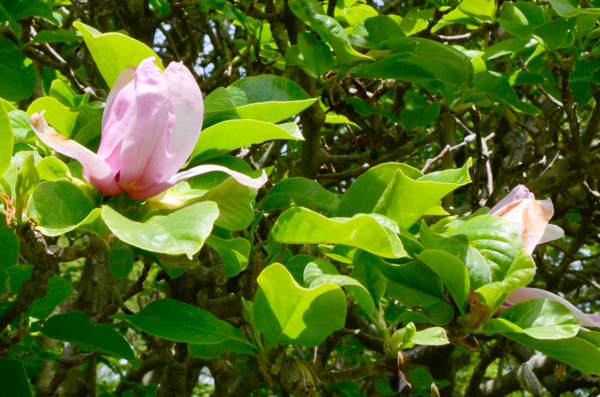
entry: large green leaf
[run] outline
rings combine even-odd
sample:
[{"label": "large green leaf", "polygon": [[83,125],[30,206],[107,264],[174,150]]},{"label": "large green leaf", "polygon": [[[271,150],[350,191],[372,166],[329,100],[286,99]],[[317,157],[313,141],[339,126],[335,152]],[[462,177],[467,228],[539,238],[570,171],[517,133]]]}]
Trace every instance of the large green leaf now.
[{"label": "large green leaf", "polygon": [[461,169],[444,171],[432,173],[415,180],[404,174],[402,170],[398,170],[374,207],[373,212],[384,215],[397,222],[402,227],[408,228],[422,216],[426,214],[429,209],[439,204],[440,200],[449,193],[461,186],[471,182],[468,170],[472,163],[470,158]]},{"label": "large green leaf", "polygon": [[190,257],[198,252],[211,232],[215,221],[220,214],[216,203],[208,201],[189,206],[164,217],[155,217],[146,223],[140,223],[129,220],[108,206],[102,208],[102,218],[110,230],[121,240],[133,246],[156,253],[173,254],[185,254]]},{"label": "large green leaf", "polygon": [[473,67],[470,59],[461,52],[449,46],[422,38],[405,37],[392,39],[383,42],[376,48],[380,50],[394,51],[394,52],[375,62],[361,64],[352,68],[352,74],[359,77],[376,78],[386,78],[423,84],[439,81],[462,86],[468,86],[473,78]]},{"label": "large green leaf", "polygon": [[109,86],[111,88],[120,72],[132,66],[138,66],[141,61],[150,57],[154,57],[159,68],[164,69],[160,59],[148,46],[132,38],[120,33],[107,33],[103,34],[91,27],[80,22],[76,22],[72,25],[81,32],[91,54],[102,75]]},{"label": "large green leaf", "polygon": [[239,230],[247,228],[252,221],[253,217],[252,201],[256,194],[256,189],[251,188],[240,184],[234,178],[230,178],[211,190],[196,201],[204,202],[211,201],[217,204],[219,212],[219,216],[215,222],[216,225],[229,230]]},{"label": "large green leaf", "polygon": [[359,213],[371,213],[386,189],[395,177],[397,171],[401,170],[403,174],[415,180],[423,176],[420,171],[410,166],[403,164],[390,162],[379,165],[372,168],[357,178],[343,196],[334,216],[349,217]]},{"label": "large green leaf", "polygon": [[487,20],[491,19],[496,9],[495,0],[462,0],[459,5],[457,9],[466,14],[478,18],[478,19]]},{"label": "large green leaf", "polygon": [[312,35],[306,32],[304,32],[298,35],[298,45],[303,58],[310,70],[317,76],[323,75],[334,67],[334,59],[329,46]]},{"label": "large green leaf", "polygon": [[484,332],[499,333],[505,335],[515,333],[524,333],[536,339],[560,339],[571,338],[577,335],[579,330],[580,324],[576,316],[566,307],[560,303],[549,299],[533,299],[522,302],[510,307],[502,312],[497,318],[491,320]]},{"label": "large green leaf", "polygon": [[468,272],[466,266],[452,254],[438,250],[426,250],[417,255],[419,260],[426,265],[438,275],[448,289],[460,311],[464,314],[466,309],[470,288],[470,284]]},{"label": "large green leaf", "polygon": [[36,228],[46,235],[51,236],[57,236],[73,230],[86,220],[94,208],[93,204],[89,197],[80,189],[70,182],[63,180],[45,181],[37,185],[30,198],[28,203],[27,210],[29,217],[37,224]]},{"label": "large green leaf", "polygon": [[20,248],[20,241],[13,229],[6,226],[5,222],[0,222],[0,273],[10,267],[18,264]]},{"label": "large green leaf", "polygon": [[283,125],[278,125],[266,122],[253,120],[229,120],[214,125],[202,131],[190,158],[195,161],[200,162],[223,154],[242,147],[265,141],[277,139],[290,140],[288,139],[299,140],[304,139],[295,124],[291,123]]},{"label": "large green leaf", "polygon": [[264,198],[258,208],[268,212],[282,209],[286,209],[295,206],[302,206],[317,211],[333,211],[340,204],[340,199],[333,193],[325,189],[318,183],[314,181],[300,177],[286,178],[272,187]]},{"label": "large green leaf", "polygon": [[32,395],[26,371],[25,372],[24,364],[22,360],[0,357],[0,368],[2,369],[0,372],[0,397],[31,397]]},{"label": "large green leaf", "polygon": [[387,279],[383,274],[380,268],[381,259],[374,255],[364,251],[358,250],[352,261],[353,268],[349,276],[359,281],[370,293],[376,305],[378,305],[380,300],[385,292],[387,284]]},{"label": "large green leaf", "polygon": [[[440,326],[445,325],[450,322],[454,315],[454,307],[444,298],[442,281],[434,272],[421,262],[414,261],[399,265],[386,263],[382,263],[381,266],[383,273],[388,279],[387,288],[387,295],[399,301],[405,306],[410,309],[418,307],[425,309],[424,313],[415,312],[413,316],[397,320],[405,323],[409,321],[431,323]],[[414,312],[407,312],[411,314]]]},{"label": "large green leaf", "polygon": [[470,219],[452,230],[443,234],[454,239],[459,242],[466,242],[484,257],[490,270],[492,283],[484,285],[477,290],[484,298],[486,304],[492,307],[492,313],[502,304],[510,292],[519,287],[526,286],[535,273],[535,264],[531,256],[527,251],[522,239],[516,231],[511,223],[500,217],[489,215],[482,215]]},{"label": "large green leaf", "polygon": [[281,214],[270,233],[270,238],[278,242],[290,244],[340,244],[359,248],[383,257],[394,258],[407,256],[397,235],[388,228],[379,223],[374,217],[367,215],[359,215],[353,218],[336,218],[330,219],[312,211],[298,207],[294,207]]},{"label": "large green leaf", "polygon": [[41,333],[50,338],[65,341],[94,350],[126,359],[130,362],[135,359],[134,353],[128,343],[119,333],[109,326],[104,324],[93,324],[85,314],[81,312],[74,311],[64,314],[62,314],[51,317],[45,321],[41,329]]},{"label": "large green leaf", "polygon": [[280,122],[298,114],[313,104],[318,99],[312,98],[296,83],[288,79],[273,75],[263,75],[254,77],[246,77],[230,85],[227,89],[219,88],[206,98],[205,105],[206,116],[204,122],[205,128],[223,120],[236,119],[248,119],[274,123]]},{"label": "large green leaf", "polygon": [[537,27],[542,25],[551,21],[549,14],[542,8],[535,4],[522,2],[513,3],[505,2],[502,7],[501,16],[499,20],[501,26],[509,33],[520,38],[525,38],[535,31]]},{"label": "large green leaf", "polygon": [[245,336],[230,324],[217,318],[212,314],[204,310],[182,302],[170,299],[159,299],[152,302],[134,315],[120,315],[119,318],[124,319],[136,327],[155,336],[180,342],[199,344],[217,344],[228,341],[244,345],[251,346]]},{"label": "large green leaf", "polygon": [[371,58],[363,55],[352,48],[348,34],[342,27],[337,20],[327,15],[320,3],[315,0],[293,0],[288,3],[290,8],[295,15],[318,33],[324,41],[327,41],[334,51],[339,61],[343,63],[355,61],[367,60]]},{"label": "large green leaf", "polygon": [[234,340],[229,339],[222,342],[214,344],[198,344],[188,343],[188,354],[191,356],[207,359],[213,359],[224,353],[232,353],[252,355],[255,353],[255,350],[249,346],[238,342]]},{"label": "large green leaf", "polygon": [[364,19],[364,20],[355,25],[349,36],[353,46],[370,49],[374,48],[383,41],[395,38],[406,37],[406,35],[402,29],[402,18],[396,15],[380,15]]},{"label": "large green leaf", "polygon": [[0,104],[0,142],[2,142],[2,145],[0,145],[0,176],[4,174],[8,168],[9,168],[13,150],[13,131],[11,121],[9,117],[8,113],[2,104]]},{"label": "large green leaf", "polygon": [[243,238],[226,239],[222,239],[215,236],[209,236],[206,241],[206,244],[216,250],[223,260],[226,271],[226,277],[232,277],[238,274],[246,268],[248,264],[248,257],[250,253],[251,246],[249,241]]},{"label": "large green leaf", "polygon": [[493,100],[506,105],[515,110],[525,113],[535,115],[541,111],[533,105],[526,102],[522,102],[518,97],[508,81],[505,77],[498,73],[490,71],[483,71],[475,74],[474,84],[477,91],[485,93]]},{"label": "large green leaf", "polygon": [[78,31],[70,30],[58,29],[56,30],[43,30],[39,32],[32,41],[29,42],[25,45],[30,45],[36,43],[53,43],[62,42],[83,41],[83,35]]},{"label": "large green leaf", "polygon": [[426,248],[431,249],[441,250],[456,256],[466,266],[472,288],[476,289],[484,285],[492,282],[492,274],[487,262],[483,256],[478,250],[471,246],[465,236],[459,235],[447,237],[436,233],[432,231],[426,225],[422,225],[421,229],[420,238]]},{"label": "large green leaf", "polygon": [[559,16],[568,19],[577,16],[581,14],[585,14],[600,15],[600,8],[579,8],[579,2],[576,0],[550,0],[551,4]]},{"label": "large green leaf", "polygon": [[8,39],[0,38],[0,97],[10,101],[17,102],[27,98],[32,94],[35,88],[37,80],[33,63],[25,64],[26,58],[15,44]]},{"label": "large green leaf", "polygon": [[276,344],[295,343],[312,348],[323,342],[328,335],[344,326],[346,314],[346,297],[340,287],[332,284],[324,284],[314,289],[306,289],[299,286],[283,265],[279,264],[273,264],[263,270],[258,279],[259,286],[253,308],[253,315],[259,330],[264,334],[267,344],[271,346]]}]

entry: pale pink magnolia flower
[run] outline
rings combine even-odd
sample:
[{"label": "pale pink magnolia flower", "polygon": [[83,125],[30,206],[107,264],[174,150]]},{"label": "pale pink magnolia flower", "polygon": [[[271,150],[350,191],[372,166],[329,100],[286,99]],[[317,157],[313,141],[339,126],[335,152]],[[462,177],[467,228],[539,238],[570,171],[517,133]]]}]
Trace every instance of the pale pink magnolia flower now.
[{"label": "pale pink magnolia flower", "polygon": [[575,306],[565,299],[553,293],[540,289],[535,288],[521,287],[512,292],[504,303],[497,311],[500,312],[515,304],[532,299],[544,298],[553,300],[562,304],[570,310],[577,318],[584,327],[600,327],[600,315],[585,314]]},{"label": "pale pink magnolia flower", "polygon": [[61,154],[74,158],[82,164],[84,178],[104,194],[113,196],[125,191],[132,199],[141,200],[150,198],[191,177],[214,171],[225,172],[244,185],[257,188],[261,187],[267,180],[266,173],[255,179],[218,165],[202,165],[177,173],[192,153],[201,132],[204,112],[203,98],[199,87],[190,71],[181,63],[171,62],[163,73],[155,64],[155,58],[151,57],[142,61],[137,68],[132,66],[120,73],[108,96],[102,122],[101,141],[97,155],[80,144],[61,135],[48,125],[41,112],[31,115],[30,123],[36,134],[45,144]]},{"label": "pale pink magnolia flower", "polygon": [[503,199],[490,210],[488,214],[501,217],[512,223],[518,233],[522,238],[528,252],[531,254],[537,245],[564,237],[564,232],[559,226],[548,224],[554,213],[553,203],[550,198],[543,200],[535,200],[535,196],[524,185],[520,185],[515,188]]}]

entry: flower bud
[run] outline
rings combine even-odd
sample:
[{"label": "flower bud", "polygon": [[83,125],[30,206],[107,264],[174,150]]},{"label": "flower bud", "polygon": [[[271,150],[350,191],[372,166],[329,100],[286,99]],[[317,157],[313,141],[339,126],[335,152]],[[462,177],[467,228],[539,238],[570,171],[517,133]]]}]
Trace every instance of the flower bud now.
[{"label": "flower bud", "polygon": [[315,395],[317,390],[321,383],[313,369],[307,364],[294,358],[285,358],[281,365],[280,378],[280,382],[285,391],[297,397],[311,397]]}]

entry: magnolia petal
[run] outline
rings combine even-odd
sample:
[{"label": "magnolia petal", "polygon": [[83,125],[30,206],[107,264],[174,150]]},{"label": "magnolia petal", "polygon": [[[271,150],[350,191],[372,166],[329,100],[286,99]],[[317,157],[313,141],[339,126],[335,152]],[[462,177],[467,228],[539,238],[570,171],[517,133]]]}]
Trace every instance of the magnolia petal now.
[{"label": "magnolia petal", "polygon": [[222,166],[214,165],[201,165],[177,174],[167,181],[156,185],[142,191],[129,191],[127,192],[130,197],[135,200],[144,200],[155,196],[180,182],[195,176],[212,172],[224,172],[231,176],[240,184],[254,188],[260,188],[265,184],[268,179],[264,169],[262,175],[258,178],[254,179],[244,174],[234,171]]},{"label": "magnolia petal", "polygon": [[151,57],[142,61],[136,71],[134,80],[135,90],[133,112],[127,128],[124,133],[121,151],[121,168],[118,181],[122,188],[130,194],[137,191],[143,191],[169,179],[172,175],[165,174],[171,161],[171,132],[175,122],[175,115],[169,99],[168,85],[162,71],[155,64],[155,58]]},{"label": "magnolia petal", "polygon": [[528,252],[532,253],[536,246],[540,242],[548,224],[554,213],[553,205],[551,199],[542,200],[526,199],[514,201],[496,211],[493,215],[499,216],[507,220],[512,223],[518,233],[522,238]]},{"label": "magnolia petal", "polygon": [[506,196],[491,209],[488,214],[491,215],[496,215],[495,212],[504,207],[517,200],[528,199],[535,199],[534,194],[530,192],[526,186],[522,185],[518,185]]},{"label": "magnolia petal", "polygon": [[121,187],[115,182],[112,172],[108,164],[101,158],[80,144],[61,135],[48,125],[43,116],[43,112],[33,114],[30,118],[30,123],[34,131],[42,142],[56,151],[64,155],[78,160],[83,166],[83,175],[86,180],[103,193],[109,195],[117,195],[122,191]]},{"label": "magnolia petal", "polygon": [[134,106],[135,94],[135,85],[133,81],[135,74],[135,67],[131,67],[122,71],[117,78],[108,96],[102,122],[102,131],[101,142],[97,154],[108,163],[113,172],[113,176],[117,174],[120,170],[121,146],[124,134],[130,121]]},{"label": "magnolia petal", "polygon": [[169,95],[175,114],[175,123],[171,135],[171,150],[172,160],[165,174],[169,178],[177,173],[190,156],[198,140],[202,127],[204,111],[204,104],[202,94],[198,85],[193,75],[182,62],[171,62],[163,73],[168,83],[169,89]]},{"label": "magnolia petal", "polygon": [[559,239],[563,237],[564,237],[564,230],[558,226],[550,224],[548,224],[541,239],[538,244],[540,244]]},{"label": "magnolia petal", "polygon": [[553,293],[543,290],[534,288],[520,287],[511,293],[507,299],[510,303],[514,304],[533,299],[545,298],[553,300],[562,304],[570,310],[577,318],[583,326],[590,327],[600,327],[600,316],[588,315],[584,313],[575,306],[565,299]]}]

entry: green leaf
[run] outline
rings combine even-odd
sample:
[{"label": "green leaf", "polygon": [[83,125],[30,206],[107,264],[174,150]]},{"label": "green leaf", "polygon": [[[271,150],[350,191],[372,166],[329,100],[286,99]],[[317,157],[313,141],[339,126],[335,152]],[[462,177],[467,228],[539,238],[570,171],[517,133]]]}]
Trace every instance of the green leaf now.
[{"label": "green leaf", "polygon": [[380,268],[381,260],[375,255],[362,251],[358,251],[355,255],[352,262],[353,268],[349,276],[357,280],[368,290],[372,297],[374,302],[378,305],[385,292],[387,285],[387,279],[383,274]]},{"label": "green leaf", "polygon": [[419,260],[425,264],[439,276],[450,292],[455,302],[462,314],[465,314],[470,288],[469,276],[465,264],[451,254],[440,250],[424,250],[418,256]]},{"label": "green leaf", "polygon": [[200,162],[215,157],[239,148],[257,143],[275,139],[294,140],[304,140],[300,132],[297,128],[285,128],[296,126],[286,125],[276,125],[271,123],[253,120],[229,120],[217,124],[203,130],[190,157],[193,161]]},{"label": "green leaf", "polygon": [[353,46],[363,48],[372,49],[385,40],[407,36],[401,28],[402,18],[396,15],[381,15],[364,19],[354,26],[349,36]]},{"label": "green leaf", "polygon": [[496,9],[495,0],[462,0],[459,5],[457,9],[466,14],[475,17],[482,20],[490,20],[492,17]]},{"label": "green leaf", "polygon": [[118,242],[113,245],[109,254],[108,255],[108,262],[111,273],[115,278],[122,279],[128,276],[132,269],[134,264],[134,257],[133,252],[128,245]]},{"label": "green leaf", "polygon": [[281,181],[271,188],[258,207],[266,212],[289,208],[295,206],[300,206],[317,211],[332,211],[336,209],[341,200],[333,193],[325,189],[318,183],[314,181],[300,177],[292,177]]},{"label": "green leaf", "polygon": [[36,75],[33,63],[25,64],[26,57],[21,52],[17,46],[7,39],[0,38],[0,96],[8,101],[17,102],[30,97],[34,91],[37,81]]},{"label": "green leaf", "polygon": [[204,310],[182,302],[170,299],[159,299],[152,302],[134,315],[119,315],[118,318],[126,320],[132,325],[158,337],[180,342],[205,345],[218,344],[226,341],[249,346],[249,342],[241,332],[227,322],[220,320],[210,313]]},{"label": "green leaf", "polygon": [[267,267],[258,278],[259,287],[257,292],[253,309],[253,314],[257,327],[265,335],[265,340],[270,347],[276,344],[295,343],[309,347],[316,346],[325,340],[328,335],[344,326],[346,314],[346,297],[340,287],[332,284],[325,284],[313,289],[306,289],[299,286],[282,264],[274,264]]},{"label": "green leaf", "polygon": [[18,171],[15,187],[17,197],[21,198],[22,196],[31,194],[38,185],[40,181],[35,164],[36,161],[34,152],[28,151],[26,152],[18,153],[19,157],[24,158],[24,159]]},{"label": "green leaf", "polygon": [[120,72],[132,66],[138,66],[141,61],[150,57],[154,57],[156,61],[156,65],[162,70],[164,68],[159,57],[146,45],[132,38],[119,33],[107,33],[103,34],[91,27],[80,22],[76,22],[72,25],[81,32],[91,54],[97,66],[109,87],[112,87]]},{"label": "green leaf", "polygon": [[218,205],[219,215],[215,222],[217,226],[230,230],[239,230],[247,228],[251,224],[254,215],[251,203],[256,194],[256,189],[251,188],[240,184],[234,178],[230,178],[201,197],[198,201],[205,202],[212,201]]},{"label": "green leaf", "polygon": [[13,131],[11,121],[9,117],[8,113],[4,107],[0,103],[0,142],[2,142],[2,145],[0,145],[0,176],[4,174],[9,167],[11,161],[13,149]]},{"label": "green leaf", "polygon": [[27,109],[27,115],[30,116],[35,113],[45,111],[44,116],[49,125],[66,138],[71,138],[79,113],[80,108],[70,108],[64,105],[58,100],[52,97],[43,97],[35,100]]},{"label": "green leaf", "polygon": [[430,323],[441,326],[445,325],[451,321],[454,315],[454,307],[444,298],[442,285],[442,280],[430,269],[425,265],[417,261],[412,261],[399,265],[384,263],[381,264],[381,268],[384,275],[388,278],[387,289],[387,295],[399,301],[407,308],[422,307],[425,309],[425,313],[414,312],[416,316],[412,316],[409,320],[403,318],[396,321],[408,322],[409,321]]},{"label": "green leaf", "polygon": [[600,15],[600,8],[579,8],[579,3],[575,0],[550,0],[551,4],[559,16],[563,17],[568,19],[582,14]]},{"label": "green leaf", "polygon": [[1,222],[0,227],[0,272],[4,271],[10,267],[18,264],[20,248],[20,241],[13,229],[6,226],[5,222]]},{"label": "green leaf", "polygon": [[371,106],[362,101],[361,99],[353,97],[347,97],[343,100],[350,104],[351,104],[355,111],[360,114],[363,115],[380,114],[386,117],[395,122],[400,123],[400,121],[397,116],[390,112],[384,109],[378,109]]},{"label": "green leaf", "polygon": [[215,249],[222,259],[226,270],[226,277],[233,277],[245,270],[248,264],[248,258],[250,253],[251,245],[249,241],[243,238],[226,239],[222,239],[215,236],[209,236],[206,241],[206,244]]},{"label": "green leaf", "polygon": [[426,127],[433,123],[439,116],[441,109],[441,104],[438,102],[434,102],[431,106],[425,107],[419,107],[412,109],[407,109],[403,110],[401,114],[402,122],[407,128],[412,129],[416,127]]},{"label": "green leaf", "polygon": [[204,122],[205,128],[224,120],[235,119],[248,119],[273,123],[280,122],[298,114],[313,104],[318,98],[312,98],[296,83],[288,79],[273,75],[262,75],[254,77],[247,77],[233,83],[226,89],[216,90],[207,97],[206,116]]},{"label": "green leaf", "polygon": [[[71,284],[55,273],[48,281],[48,286],[46,296],[34,301],[30,306],[26,313],[29,316],[38,319],[44,319],[50,315],[56,307],[72,295],[73,291]],[[21,287],[24,282],[31,278],[33,270],[33,266],[27,265],[19,265],[10,267],[6,272],[9,278],[9,285],[12,292],[18,294]]]},{"label": "green leaf", "polygon": [[490,60],[501,57],[505,55],[522,52],[533,46],[537,46],[539,44],[538,41],[532,38],[525,38],[523,39],[512,39],[500,41],[500,42],[489,47],[485,52],[483,56],[483,60]]},{"label": "green leaf", "polygon": [[506,105],[512,109],[523,113],[535,115],[541,111],[538,108],[531,104],[526,102],[522,102],[517,96],[507,79],[499,73],[488,71],[483,71],[475,74],[474,84],[477,91],[485,93],[487,95],[493,100]]},{"label": "green leaf", "polygon": [[296,282],[301,286],[306,286],[304,283],[304,271],[309,262],[314,262],[319,263],[317,259],[312,256],[304,254],[294,256],[286,261],[284,259],[284,265],[293,277]]},{"label": "green leaf", "polygon": [[359,77],[376,78],[386,78],[423,84],[440,81],[461,86],[469,85],[473,78],[473,67],[470,59],[461,52],[449,46],[422,38],[406,37],[392,39],[382,42],[377,49],[383,51],[390,50],[395,52],[375,62],[361,64],[352,68],[352,74]]},{"label": "green leaf", "polygon": [[489,215],[482,215],[470,219],[443,235],[462,241],[468,241],[469,245],[477,250],[486,259],[492,278],[492,283],[484,285],[477,290],[484,298],[485,303],[492,307],[492,314],[502,304],[510,292],[519,287],[526,286],[535,273],[535,263],[525,247],[522,239],[516,231],[511,223],[500,217]]},{"label": "green leaf", "polygon": [[290,244],[340,244],[360,248],[364,250],[386,258],[399,258],[407,255],[398,236],[386,227],[381,225],[374,217],[367,215],[359,215],[353,218],[337,218],[329,219],[319,214],[303,208],[296,207],[288,210],[281,214],[270,232],[270,238],[278,242]]},{"label": "green leaf", "polygon": [[44,234],[48,236],[57,236],[73,230],[86,220],[94,208],[93,204],[89,197],[80,189],[70,182],[64,180],[52,181],[54,182],[46,181],[38,184],[31,196],[27,207],[27,211],[31,219],[37,224],[36,228]]},{"label": "green leaf", "polygon": [[486,260],[478,250],[470,246],[468,241],[465,237],[460,235],[448,237],[436,233],[423,224],[421,228],[420,238],[426,248],[444,251],[457,257],[465,265],[468,270],[468,274],[472,288],[476,289],[484,285],[492,282],[492,276],[491,271]]},{"label": "green leaf", "polygon": [[390,162],[379,165],[372,168],[357,178],[343,196],[334,216],[349,217],[359,213],[371,213],[386,189],[394,178],[398,170],[402,170],[402,173],[412,179],[417,179],[423,176],[420,171],[410,166],[403,164]]},{"label": "green leaf", "polygon": [[3,385],[0,389],[0,397],[31,397],[32,395],[26,371],[22,360],[0,357],[0,368],[3,368],[0,372],[0,385]]},{"label": "green leaf", "polygon": [[81,312],[76,311],[53,316],[45,321],[40,331],[41,333],[50,338],[69,342],[84,347],[126,359],[131,362],[135,359],[134,353],[128,343],[119,333],[109,326],[104,324],[93,324],[88,317],[88,316]]},{"label": "green leaf", "polygon": [[197,357],[204,359],[213,359],[224,353],[232,353],[252,355],[256,352],[248,345],[229,339],[223,342],[212,344],[188,344],[188,353],[190,356]]},{"label": "green leaf", "polygon": [[520,2],[514,3],[504,2],[502,8],[501,16],[499,20],[500,25],[509,33],[522,39],[526,38],[535,31],[537,27],[542,25],[551,21],[551,19],[547,12],[542,8],[535,4]]},{"label": "green leaf", "polygon": [[413,337],[412,336],[411,341],[415,344],[421,345],[438,346],[449,344],[446,332],[443,328],[439,327],[431,327],[421,331],[417,331]]},{"label": "green leaf", "polygon": [[33,143],[35,142],[37,138],[29,122],[29,117],[24,111],[18,110],[13,110],[8,113],[12,127],[14,138],[14,143],[22,142]]},{"label": "green leaf", "polygon": [[146,223],[140,223],[129,220],[108,206],[103,206],[101,215],[108,228],[121,240],[133,246],[156,253],[173,254],[185,254],[190,257],[198,252],[211,232],[215,221],[220,214],[216,203],[208,201],[189,206],[163,217],[155,217]]},{"label": "green leaf", "polygon": [[305,286],[310,287],[313,282],[317,279],[324,275],[339,275],[339,271],[328,261],[324,259],[316,259],[306,264],[304,269],[303,278],[303,283],[298,284]]},{"label": "green leaf", "polygon": [[470,158],[461,169],[444,171],[428,174],[415,181],[404,174],[402,170],[398,170],[393,179],[381,196],[372,212],[384,215],[397,222],[401,227],[408,228],[429,210],[437,205],[442,198],[459,187],[471,182],[468,170],[472,163]]},{"label": "green leaf", "polygon": [[309,68],[318,76],[323,75],[334,67],[334,59],[329,46],[323,42],[318,40],[312,35],[306,32],[298,34],[298,46],[305,61]]},{"label": "green leaf", "polygon": [[78,31],[59,29],[56,30],[42,30],[35,36],[33,40],[27,43],[26,45],[30,45],[36,43],[51,43],[64,42],[83,41],[83,35]]},{"label": "green leaf", "polygon": [[577,318],[570,310],[560,303],[549,299],[532,299],[514,305],[503,311],[496,319],[492,319],[484,332],[499,333],[508,336],[513,333],[524,333],[533,338],[538,339],[552,339],[550,340],[570,338],[576,336],[580,328],[580,324]]},{"label": "green leaf", "polygon": [[319,34],[323,40],[327,41],[333,49],[338,59],[342,63],[372,59],[361,54],[352,48],[348,34],[335,19],[327,15],[321,5],[315,0],[293,0],[288,3],[291,10],[296,16]]},{"label": "green leaf", "polygon": [[17,21],[27,17],[38,16],[45,18],[57,26],[61,25],[56,19],[47,3],[41,0],[20,0],[22,1],[4,2],[7,11],[11,14],[15,21]]}]

